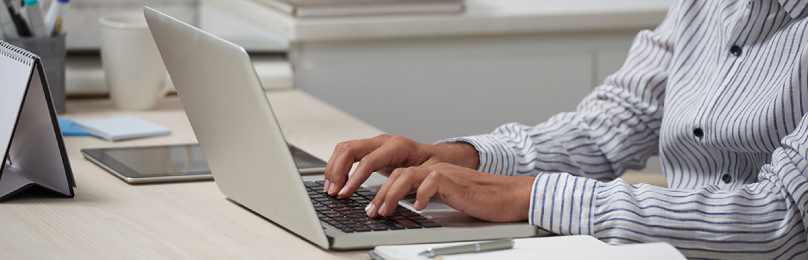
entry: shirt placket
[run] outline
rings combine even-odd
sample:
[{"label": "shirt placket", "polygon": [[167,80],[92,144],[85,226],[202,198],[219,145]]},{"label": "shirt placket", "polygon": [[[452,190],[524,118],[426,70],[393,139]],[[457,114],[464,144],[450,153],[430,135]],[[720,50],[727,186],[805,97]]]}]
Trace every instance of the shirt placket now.
[{"label": "shirt placket", "polygon": [[749,21],[754,2],[748,0],[745,4],[740,6],[742,10],[738,10],[736,18],[737,22],[732,31],[722,51],[729,54],[727,59],[731,59],[729,66],[725,71],[722,71],[719,77],[720,81],[718,88],[705,98],[704,108],[694,120],[693,129],[693,137],[698,142],[705,142],[708,135],[710,121],[710,117],[718,105],[718,101],[732,83],[744,59],[743,56],[744,48],[739,44],[743,44],[739,38],[743,33],[745,26]]}]

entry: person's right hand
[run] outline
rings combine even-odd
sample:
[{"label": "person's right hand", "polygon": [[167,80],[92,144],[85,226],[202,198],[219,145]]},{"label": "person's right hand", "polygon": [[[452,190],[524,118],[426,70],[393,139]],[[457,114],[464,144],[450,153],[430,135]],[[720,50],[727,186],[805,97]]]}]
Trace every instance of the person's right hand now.
[{"label": "person's right hand", "polygon": [[[325,172],[325,183],[324,191],[333,196],[338,195],[343,198],[351,196],[368,177],[375,171],[387,177],[395,168],[415,166],[428,166],[443,162],[474,169],[478,168],[479,156],[476,150],[472,145],[463,142],[451,143],[441,143],[434,145],[422,144],[400,136],[380,135],[375,137],[367,139],[343,142],[338,144],[328,162]],[[360,161],[353,174],[348,178],[349,171],[355,161]]]}]

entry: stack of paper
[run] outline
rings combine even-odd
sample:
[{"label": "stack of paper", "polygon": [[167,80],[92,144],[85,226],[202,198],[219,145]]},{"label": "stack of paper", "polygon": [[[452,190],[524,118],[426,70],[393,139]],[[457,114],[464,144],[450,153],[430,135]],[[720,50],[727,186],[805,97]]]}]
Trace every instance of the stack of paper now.
[{"label": "stack of paper", "polygon": [[464,7],[463,0],[257,0],[281,11],[300,17],[335,16],[364,15],[401,14],[442,13],[458,13],[463,11]]}]

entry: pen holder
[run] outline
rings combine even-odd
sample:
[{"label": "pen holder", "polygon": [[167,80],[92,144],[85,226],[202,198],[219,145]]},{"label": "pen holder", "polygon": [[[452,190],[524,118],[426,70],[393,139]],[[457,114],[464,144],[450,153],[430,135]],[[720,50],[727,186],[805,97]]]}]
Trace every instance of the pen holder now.
[{"label": "pen holder", "polygon": [[14,38],[7,37],[6,41],[11,44],[29,51],[39,56],[41,60],[44,69],[54,105],[56,113],[61,114],[66,111],[65,104],[66,95],[65,90],[65,65],[66,51],[65,42],[66,34],[62,34],[58,36],[43,38],[34,37]]}]

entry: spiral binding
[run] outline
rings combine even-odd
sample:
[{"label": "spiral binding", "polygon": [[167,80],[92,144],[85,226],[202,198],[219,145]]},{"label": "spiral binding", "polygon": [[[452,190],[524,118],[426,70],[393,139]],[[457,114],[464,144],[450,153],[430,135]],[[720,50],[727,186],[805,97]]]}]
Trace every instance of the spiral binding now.
[{"label": "spiral binding", "polygon": [[13,45],[1,40],[0,41],[0,55],[2,55],[23,63],[28,66],[32,65],[34,61],[38,56],[26,50]]}]

